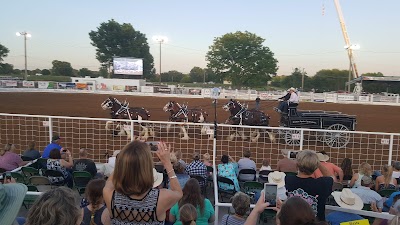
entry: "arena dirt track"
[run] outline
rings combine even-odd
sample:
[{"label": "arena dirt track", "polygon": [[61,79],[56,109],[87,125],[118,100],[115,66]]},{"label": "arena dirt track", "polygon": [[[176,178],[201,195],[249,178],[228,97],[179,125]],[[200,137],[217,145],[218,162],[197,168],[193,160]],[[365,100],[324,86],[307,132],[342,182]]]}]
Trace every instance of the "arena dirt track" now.
[{"label": "arena dirt track", "polygon": [[[109,118],[109,112],[101,109],[100,104],[109,96],[101,94],[76,94],[54,93],[0,93],[0,113],[7,113],[68,116],[90,117],[103,118]],[[400,107],[394,106],[361,105],[357,104],[311,103],[300,103],[299,110],[316,110],[339,111],[343,113],[357,116],[357,131],[400,132]],[[190,108],[198,107],[206,110],[210,115],[208,121],[213,121],[214,110],[211,99],[172,98],[170,97],[150,97],[118,95],[114,95],[120,100],[127,100],[131,106],[139,106],[144,107],[150,111],[151,116],[151,120],[164,121],[168,120],[168,114],[162,111],[162,107],[170,100],[174,100],[180,103],[187,102]],[[278,126],[279,115],[271,109],[278,103],[271,101],[261,101],[261,109],[271,116],[271,126]],[[227,102],[227,99],[220,99],[218,103],[217,111],[218,115],[218,122],[222,123],[228,118],[229,114],[222,109],[222,105]],[[255,101],[244,101],[249,103],[250,108],[254,107]]]}]

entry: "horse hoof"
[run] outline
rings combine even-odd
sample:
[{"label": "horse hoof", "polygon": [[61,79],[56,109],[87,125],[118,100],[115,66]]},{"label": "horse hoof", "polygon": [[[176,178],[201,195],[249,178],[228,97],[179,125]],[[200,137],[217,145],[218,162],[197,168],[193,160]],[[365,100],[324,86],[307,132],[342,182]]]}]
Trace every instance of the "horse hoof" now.
[{"label": "horse hoof", "polygon": [[189,140],[189,137],[187,136],[185,136],[180,139],[182,140]]},{"label": "horse hoof", "polygon": [[251,139],[251,142],[258,142],[258,138],[253,138],[255,139]]}]

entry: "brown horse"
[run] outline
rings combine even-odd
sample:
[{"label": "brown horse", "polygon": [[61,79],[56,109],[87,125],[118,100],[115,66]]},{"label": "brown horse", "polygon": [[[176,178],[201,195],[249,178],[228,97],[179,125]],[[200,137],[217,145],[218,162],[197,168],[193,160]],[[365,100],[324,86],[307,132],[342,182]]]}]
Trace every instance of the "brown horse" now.
[{"label": "brown horse", "polygon": [[[111,119],[120,119],[139,120],[137,121],[146,120],[150,120],[150,114],[147,110],[142,107],[129,107],[129,103],[126,102],[122,103],[117,99],[110,96],[110,97],[105,100],[101,105],[104,111],[108,109],[111,110]],[[154,132],[153,128],[149,128],[147,124],[143,123],[139,123],[142,129],[141,135],[143,135],[143,139],[148,139],[149,135],[154,136]],[[124,129],[123,126],[125,124],[118,124],[116,128],[120,130],[118,134],[121,135],[126,134],[129,138],[130,134],[130,129]],[[112,123],[112,121],[108,121],[106,124],[106,129],[110,131],[110,126]]]},{"label": "brown horse", "polygon": [[[178,103],[174,101],[169,101],[163,108],[164,111],[170,113],[169,121],[174,122],[182,122],[201,123],[205,123],[207,119],[208,116],[207,112],[202,109],[189,109],[186,107],[188,106],[183,104],[182,106]],[[182,139],[188,139],[189,137],[186,130],[185,126],[181,125],[181,132],[183,132],[183,136]],[[201,134],[205,134],[207,129],[204,125],[201,130]],[[170,128],[172,124],[168,124],[167,127],[167,132]]]},{"label": "brown horse", "polygon": [[[228,103],[223,106],[224,111],[230,111],[231,115],[230,116],[225,123],[227,124],[236,125],[261,126],[268,126],[270,117],[263,112],[256,109],[252,109],[248,110],[246,106],[242,105],[239,101],[230,99]],[[228,137],[228,140],[233,140],[239,133],[244,141],[246,138],[243,131],[237,131]],[[258,128],[256,131],[251,133],[250,135],[252,142],[256,142],[260,136]],[[269,135],[271,140],[274,141],[275,139],[274,135],[267,131]]]}]

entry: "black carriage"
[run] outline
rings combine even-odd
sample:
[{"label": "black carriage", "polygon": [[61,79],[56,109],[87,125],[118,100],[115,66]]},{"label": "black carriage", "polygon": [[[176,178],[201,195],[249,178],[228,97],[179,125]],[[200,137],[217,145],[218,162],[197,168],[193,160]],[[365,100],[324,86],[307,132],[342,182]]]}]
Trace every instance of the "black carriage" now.
[{"label": "black carriage", "polygon": [[[343,148],[349,143],[350,135],[348,132],[329,132],[329,130],[334,131],[354,131],[356,124],[356,117],[351,115],[343,114],[341,112],[331,111],[298,111],[296,107],[289,107],[288,113],[281,113],[281,118],[280,123],[282,127],[317,129],[323,129],[328,131],[314,133],[317,140],[323,142],[327,145],[333,148]],[[287,145],[300,145],[300,130],[284,130],[281,133]]]}]

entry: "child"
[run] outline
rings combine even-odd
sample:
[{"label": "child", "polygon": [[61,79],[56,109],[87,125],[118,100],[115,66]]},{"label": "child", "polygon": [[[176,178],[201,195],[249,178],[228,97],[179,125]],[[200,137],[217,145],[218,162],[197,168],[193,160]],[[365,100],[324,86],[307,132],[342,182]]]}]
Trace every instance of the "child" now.
[{"label": "child", "polygon": [[186,204],[184,204],[179,210],[180,219],[183,225],[196,225],[197,215],[197,211],[195,207],[192,204],[188,203]]},{"label": "child", "polygon": [[263,159],[261,169],[260,167],[260,171],[266,170],[270,171],[272,170],[269,164],[269,160],[267,159]]},{"label": "child", "polygon": [[109,225],[111,224],[109,212],[107,209],[103,199],[103,189],[105,185],[106,181],[103,179],[94,179],[89,182],[86,188],[85,195],[86,199],[89,201],[89,205],[83,208],[82,209],[83,216],[83,220],[81,224],[89,225]]}]

